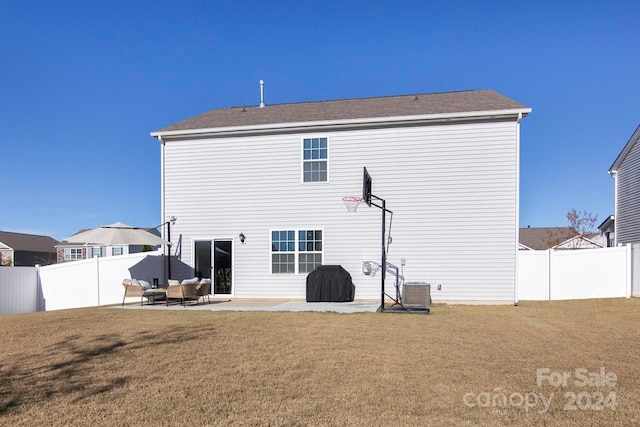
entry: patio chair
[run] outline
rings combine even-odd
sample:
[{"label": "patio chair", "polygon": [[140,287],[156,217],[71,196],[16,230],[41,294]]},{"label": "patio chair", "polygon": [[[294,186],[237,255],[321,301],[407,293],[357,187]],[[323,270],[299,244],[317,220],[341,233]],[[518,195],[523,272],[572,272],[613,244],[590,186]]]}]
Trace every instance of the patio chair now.
[{"label": "patio chair", "polygon": [[211,283],[211,279],[209,279],[203,278],[199,283],[197,287],[197,293],[199,297],[202,297],[204,303],[205,298],[206,298],[210,304]]},{"label": "patio chair", "polygon": [[166,288],[166,305],[168,306],[170,297],[172,299],[180,299],[181,305],[186,306],[186,301],[195,301],[197,302],[200,297],[197,291],[198,282],[192,283],[184,280],[181,284],[175,285],[171,285]]},{"label": "patio chair", "polygon": [[140,297],[141,307],[144,303],[144,298],[154,298],[154,303],[158,294],[156,290],[152,288],[150,284],[146,281],[133,279],[124,279],[122,283],[125,289],[122,305],[124,305],[126,298],[131,297]]}]

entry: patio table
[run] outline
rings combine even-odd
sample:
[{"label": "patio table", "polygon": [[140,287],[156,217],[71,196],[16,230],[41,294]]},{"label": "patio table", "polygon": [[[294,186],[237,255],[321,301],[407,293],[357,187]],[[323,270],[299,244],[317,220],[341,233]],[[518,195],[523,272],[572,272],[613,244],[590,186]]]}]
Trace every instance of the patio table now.
[{"label": "patio table", "polygon": [[154,304],[155,306],[155,301],[157,297],[161,296],[165,296],[166,298],[166,289],[164,288],[156,288],[152,289],[149,289],[145,291],[145,297],[147,297],[149,301],[151,301],[153,306]]}]

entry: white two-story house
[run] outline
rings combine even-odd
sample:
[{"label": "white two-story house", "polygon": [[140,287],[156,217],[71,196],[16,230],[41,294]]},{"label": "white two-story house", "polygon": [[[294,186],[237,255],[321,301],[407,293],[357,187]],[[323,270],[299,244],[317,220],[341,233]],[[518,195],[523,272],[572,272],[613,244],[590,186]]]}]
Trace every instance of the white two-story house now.
[{"label": "white two-story house", "polygon": [[639,125],[610,168],[609,173],[613,176],[615,184],[615,193],[614,222],[614,227],[615,244],[620,245],[631,243],[640,243],[640,190],[640,127]]},{"label": "white two-story house", "polygon": [[[268,105],[216,109],[151,133],[161,144],[162,210],[163,221],[174,215],[177,219],[171,230],[173,279],[197,276],[214,278],[214,294],[242,298],[305,298],[306,275],[320,265],[341,264],[351,275],[356,288],[355,298],[376,300],[380,295],[380,276],[365,275],[362,268],[365,261],[381,261],[381,209],[362,205],[353,214],[346,211],[341,197],[361,195],[364,166],[373,179],[372,194],[384,199],[393,216],[386,215],[386,228],[392,238],[386,260],[400,267],[406,280],[431,283],[433,301],[477,301],[511,303],[517,301],[516,282],[517,277],[520,121],[532,110],[491,90],[468,91]],[[392,288],[394,277],[388,274],[388,288]]]}]

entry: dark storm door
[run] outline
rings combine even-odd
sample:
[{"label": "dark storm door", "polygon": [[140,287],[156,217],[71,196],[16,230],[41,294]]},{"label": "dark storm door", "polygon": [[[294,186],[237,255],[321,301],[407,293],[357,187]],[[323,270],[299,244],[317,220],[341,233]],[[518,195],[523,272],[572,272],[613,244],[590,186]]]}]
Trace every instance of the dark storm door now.
[{"label": "dark storm door", "polygon": [[204,278],[211,278],[212,266],[212,242],[209,240],[199,240],[195,242],[195,276],[201,279]]},{"label": "dark storm door", "polygon": [[216,239],[213,243],[213,283],[214,295],[232,295],[232,239]]}]

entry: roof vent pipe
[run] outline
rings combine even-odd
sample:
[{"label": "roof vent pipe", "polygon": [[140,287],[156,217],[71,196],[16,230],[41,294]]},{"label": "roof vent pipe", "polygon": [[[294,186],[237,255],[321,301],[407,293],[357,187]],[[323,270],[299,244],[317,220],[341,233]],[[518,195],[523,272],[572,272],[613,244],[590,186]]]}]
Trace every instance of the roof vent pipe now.
[{"label": "roof vent pipe", "polygon": [[262,108],[266,107],[265,106],[264,99],[264,81],[262,80],[260,80],[260,103],[259,107]]}]

